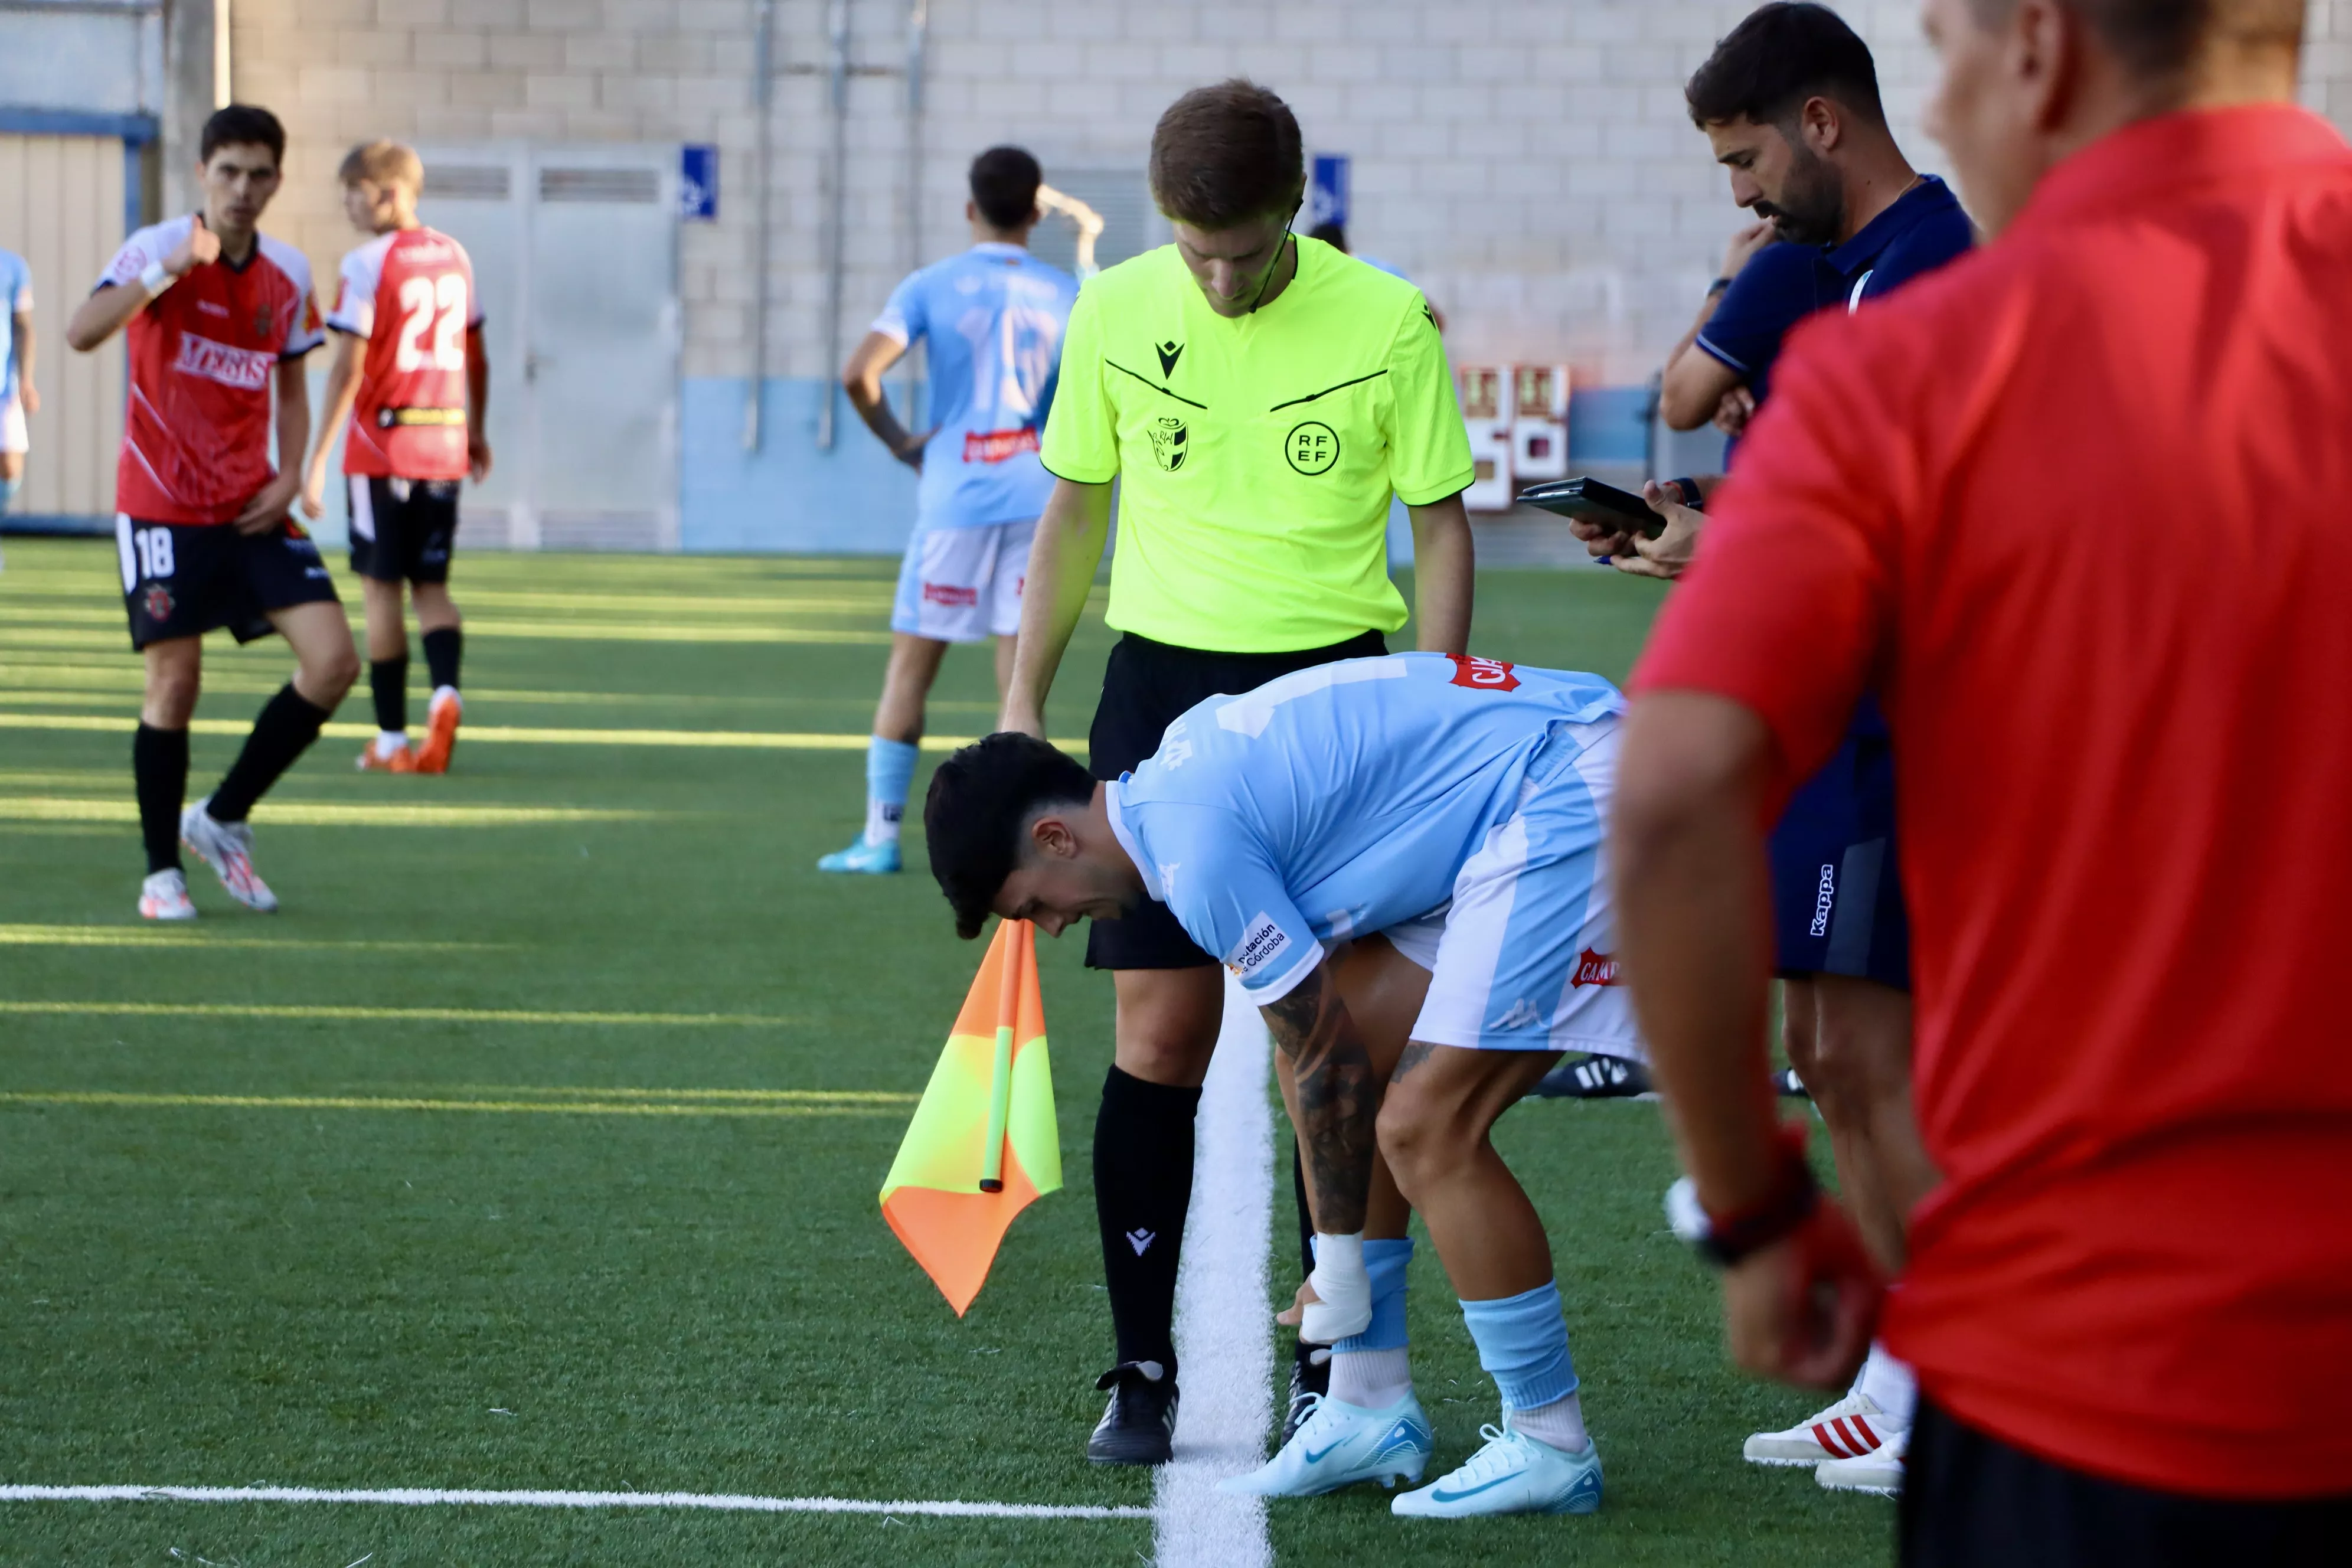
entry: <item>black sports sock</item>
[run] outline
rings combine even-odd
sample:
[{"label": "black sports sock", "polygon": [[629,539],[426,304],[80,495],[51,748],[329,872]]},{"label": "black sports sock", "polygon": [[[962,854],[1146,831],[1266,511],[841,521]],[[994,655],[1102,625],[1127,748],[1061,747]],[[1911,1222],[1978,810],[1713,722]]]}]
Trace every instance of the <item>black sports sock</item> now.
[{"label": "black sports sock", "polygon": [[370,679],[375,721],[380,731],[401,732],[406,729],[405,685],[409,666],[409,656],[404,652],[389,658],[374,660],[370,663]]},{"label": "black sports sock", "polygon": [[1106,1276],[1120,1362],[1160,1362],[1173,1377],[1172,1313],[1182,1231],[1192,1185],[1195,1118],[1202,1090],[1151,1084],[1111,1067],[1107,1077],[1094,1141],[1093,1171]]},{"label": "black sports sock", "polygon": [[436,690],[445,687],[458,688],[462,644],[462,629],[457,626],[424,632],[422,639],[432,687]]},{"label": "black sports sock", "polygon": [[227,824],[246,820],[253,805],[313,742],[331,714],[300,696],[290,681],[266,703],[235,763],[213,794],[206,810],[215,819]]},{"label": "black sports sock", "polygon": [[179,818],[184,803],[189,763],[189,732],[185,730],[163,730],[141,722],[135,732],[132,755],[135,786],[149,874],[182,867],[179,847]]},{"label": "black sports sock", "polygon": [[1293,1143],[1293,1175],[1298,1232],[1302,1277],[1312,1274],[1317,1265],[1312,1241],[1314,1226],[1303,1170],[1303,1156],[1294,1133]]}]

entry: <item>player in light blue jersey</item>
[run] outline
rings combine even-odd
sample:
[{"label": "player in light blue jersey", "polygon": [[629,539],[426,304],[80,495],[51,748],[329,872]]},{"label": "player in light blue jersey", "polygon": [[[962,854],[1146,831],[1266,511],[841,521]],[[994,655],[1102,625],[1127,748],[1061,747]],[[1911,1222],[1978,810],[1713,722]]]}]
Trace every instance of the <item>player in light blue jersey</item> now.
[{"label": "player in light blue jersey", "polygon": [[39,398],[34,382],[33,289],[29,267],[20,255],[0,247],[0,513],[6,512],[23,479],[28,445],[27,416],[37,412]]},{"label": "player in light blue jersey", "polygon": [[[900,869],[899,826],[924,728],[927,698],[949,643],[995,639],[999,696],[1009,676],[1034,524],[1055,483],[1037,455],[1077,283],[1026,251],[1027,236],[1038,220],[1041,172],[1034,157],[1017,148],[998,146],[975,158],[970,173],[971,249],[914,273],[901,282],[843,371],[843,386],[869,428],[892,454],[918,469],[918,516],[902,566],[892,618],[892,650],[869,747],[867,821],[860,838],[817,863],[826,872],[891,873]],[[930,431],[918,436],[902,427],[883,394],[881,377],[919,339],[927,345]]]},{"label": "player in light blue jersey", "polygon": [[1302,1337],[1334,1346],[1330,1391],[1266,1468],[1225,1486],[1266,1496],[1308,1496],[1363,1479],[1419,1481],[1432,1450],[1431,1430],[1412,1391],[1403,1327],[1408,1206],[1421,1211],[1505,1409],[1486,1445],[1458,1469],[1391,1505],[1406,1517],[1591,1511],[1601,1500],[1601,1464],[1584,1425],[1547,1237],[1533,1207],[1488,1141],[1492,1125],[1568,1048],[1639,1060],[1641,1048],[1617,970],[1601,847],[1613,784],[1621,695],[1601,678],[1419,652],[1323,665],[1193,707],[1168,728],[1157,753],[1122,779],[1097,785],[1079,763],[1031,736],[998,733],[950,757],[933,779],[925,816],[933,868],[968,938],[992,914],[1035,921],[1048,933],[1160,901],[1262,1007],[1307,1168],[1318,1263],[1299,1298]]}]

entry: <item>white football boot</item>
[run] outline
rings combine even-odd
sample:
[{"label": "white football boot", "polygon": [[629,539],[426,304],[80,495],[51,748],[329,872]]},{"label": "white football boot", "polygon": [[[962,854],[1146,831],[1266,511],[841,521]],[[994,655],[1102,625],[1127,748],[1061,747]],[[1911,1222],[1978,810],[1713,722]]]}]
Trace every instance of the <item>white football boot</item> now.
[{"label": "white football boot", "polygon": [[1524,1513],[1589,1514],[1598,1510],[1602,1496],[1602,1474],[1596,1446],[1589,1444],[1583,1453],[1570,1454],[1510,1428],[1507,1414],[1504,1426],[1482,1426],[1486,1444],[1464,1465],[1431,1486],[1396,1497],[1390,1507],[1393,1516],[1411,1518],[1454,1519]]},{"label": "white football boot", "polygon": [[183,871],[175,867],[149,875],[143,881],[138,911],[145,919],[162,921],[186,921],[197,918],[198,912],[190,897]]},{"label": "white football boot", "polygon": [[277,899],[254,871],[251,859],[252,831],[249,823],[220,823],[208,814],[209,795],[184,809],[181,820],[182,843],[215,870],[226,890],[242,905],[260,912],[274,912],[278,907]]},{"label": "white football boot", "polygon": [[1227,1494],[1269,1497],[1309,1497],[1370,1479],[1391,1488],[1399,1480],[1418,1485],[1434,1446],[1430,1425],[1415,1396],[1409,1390],[1400,1400],[1377,1411],[1308,1394],[1309,1410],[1288,1442],[1258,1471],[1221,1480],[1217,1489]]}]

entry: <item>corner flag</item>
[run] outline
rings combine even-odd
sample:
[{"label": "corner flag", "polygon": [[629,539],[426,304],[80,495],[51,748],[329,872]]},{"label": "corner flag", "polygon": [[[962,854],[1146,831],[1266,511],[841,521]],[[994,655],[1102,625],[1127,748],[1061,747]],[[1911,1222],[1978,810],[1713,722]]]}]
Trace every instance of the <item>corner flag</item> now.
[{"label": "corner flag", "polygon": [[1062,1186],[1062,1173],[1031,923],[1001,921],[880,1192],[883,1217],[961,1317],[977,1296],[1010,1223],[1033,1200]]}]

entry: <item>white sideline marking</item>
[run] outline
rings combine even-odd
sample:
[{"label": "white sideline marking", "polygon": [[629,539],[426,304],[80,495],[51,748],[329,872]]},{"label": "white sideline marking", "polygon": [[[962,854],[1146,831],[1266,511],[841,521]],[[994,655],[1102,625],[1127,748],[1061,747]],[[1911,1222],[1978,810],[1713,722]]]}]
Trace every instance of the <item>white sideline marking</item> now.
[{"label": "white sideline marking", "polygon": [[1156,1562],[1165,1568],[1268,1568],[1273,1560],[1263,1500],[1219,1494],[1215,1482],[1261,1465],[1273,1412],[1271,1316],[1267,1304],[1274,1138],[1268,1095],[1271,1042],[1257,1010],[1228,976],[1224,1020],[1198,1112],[1194,1184],[1177,1290],[1174,1329],[1181,1392],[1173,1462],[1158,1471],[1153,1508]]},{"label": "white sideline marking", "polygon": [[954,1501],[885,1501],[832,1498],[793,1498],[699,1493],[406,1489],[339,1489],[267,1486],[237,1488],[188,1487],[0,1485],[0,1501],[142,1501],[152,1502],[368,1504],[403,1506],[486,1506],[576,1509],[621,1508],[781,1513],[799,1512],[1038,1519],[1125,1519],[1151,1517],[1151,1510],[1131,1506],[1052,1505]]}]

